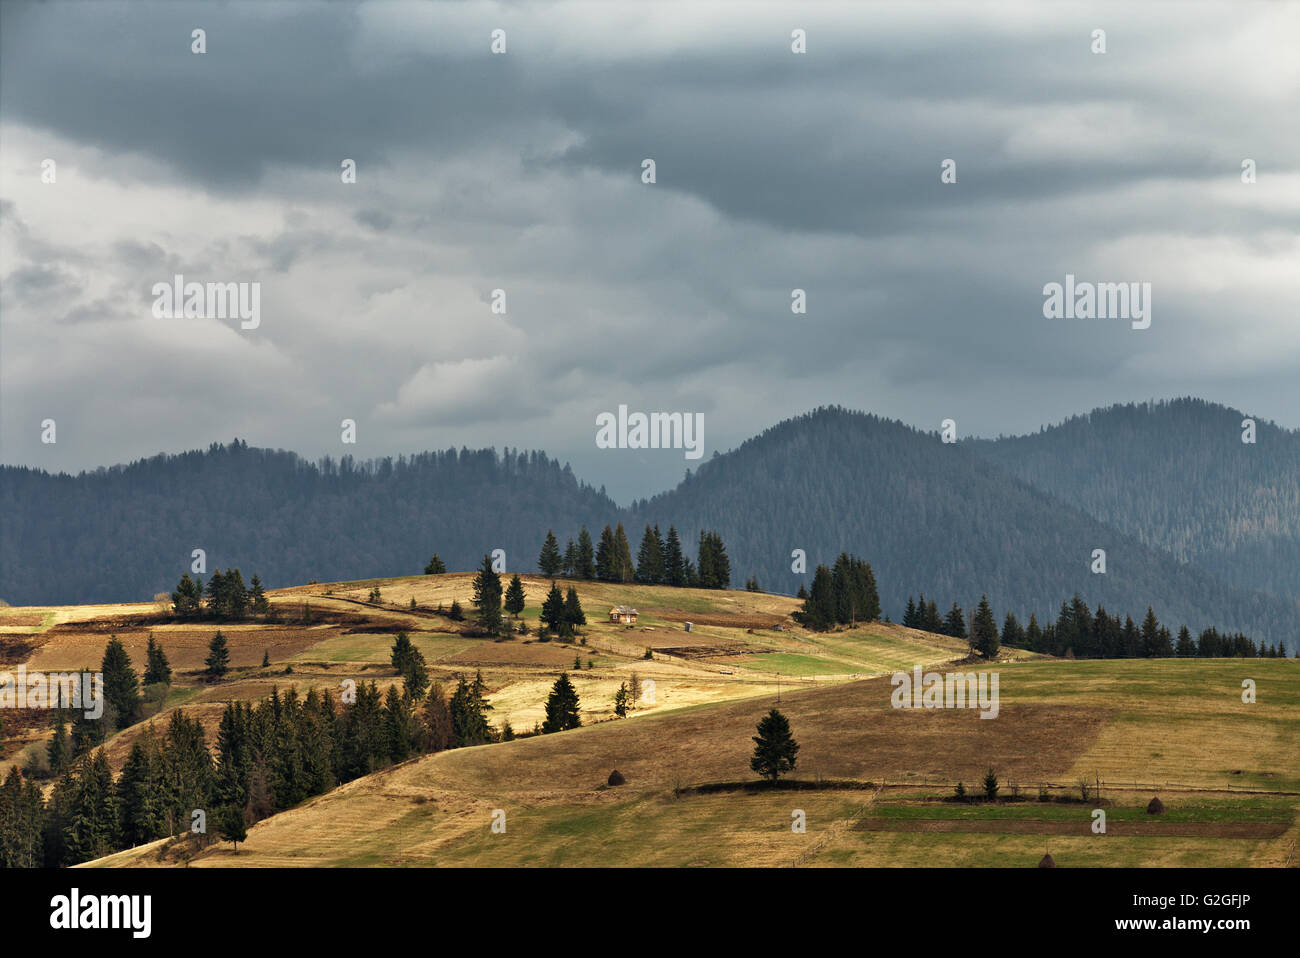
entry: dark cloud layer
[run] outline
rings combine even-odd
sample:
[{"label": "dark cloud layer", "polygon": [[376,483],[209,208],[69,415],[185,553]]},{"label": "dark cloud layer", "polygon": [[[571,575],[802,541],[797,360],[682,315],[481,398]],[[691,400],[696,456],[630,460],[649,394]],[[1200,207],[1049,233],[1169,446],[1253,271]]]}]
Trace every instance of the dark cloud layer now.
[{"label": "dark cloud layer", "polygon": [[[679,453],[596,450],[595,414],[618,408],[704,411],[707,448],[727,448],[775,421],[825,402],[864,408],[930,428],[952,416],[965,433],[1013,433],[1101,404],[1192,393],[1300,427],[1300,292],[1295,265],[1300,254],[1300,72],[1294,63],[1300,8],[1280,5],[1187,7],[1182,17],[1117,5],[690,5],[663,11],[594,4],[4,4],[0,11],[0,315],[3,461],[75,469],[232,437],[317,454],[381,455],[454,444],[545,447],[623,500],[667,486],[689,465]],[[215,320],[161,321],[149,317],[150,287],[179,272],[198,280],[261,282],[264,320],[255,332]],[[1153,283],[1153,325],[1043,319],[1041,287],[1069,273],[1081,279]],[[341,419],[358,421],[358,446],[339,447]],[[38,423],[59,418],[59,444],[41,445]],[[808,29],[808,54],[789,52],[791,28]],[[789,312],[794,287],[807,290],[808,315]],[[489,53],[489,33],[506,28],[507,54]],[[1089,52],[1094,28],[1107,29],[1107,54]],[[207,31],[207,54],[189,52],[193,28]],[[943,159],[957,160],[957,184],[939,182]],[[656,160],[658,183],[640,183],[643,158]],[[1259,164],[1258,183],[1240,183],[1245,157]],[[44,158],[59,163],[57,184],[40,182]],[[343,159],[357,161],[357,184],[340,183]],[[504,316],[488,309],[498,287],[509,297]]]}]

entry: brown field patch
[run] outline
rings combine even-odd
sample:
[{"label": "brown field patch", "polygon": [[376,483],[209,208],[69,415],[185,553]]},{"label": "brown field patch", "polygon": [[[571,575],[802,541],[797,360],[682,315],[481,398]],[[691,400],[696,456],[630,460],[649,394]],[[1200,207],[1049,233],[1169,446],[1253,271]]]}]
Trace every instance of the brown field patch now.
[{"label": "brown field patch", "polygon": [[677,646],[670,647],[653,645],[655,652],[667,654],[689,659],[707,659],[764,654],[773,651],[759,648],[742,643],[733,643],[726,645],[699,645]]},{"label": "brown field patch", "polygon": [[[888,705],[891,688],[887,677],[783,693],[781,705],[801,746],[795,776],[894,781],[907,774],[951,781],[975,781],[992,764],[1007,781],[1048,781],[1065,774],[1096,738],[1110,716],[1106,709],[1074,706],[1004,705],[996,720],[982,720],[974,710],[895,710]],[[489,748],[456,750],[418,764],[412,773],[416,778],[481,795],[500,792],[579,790],[596,786],[616,766],[636,784],[656,788],[748,777],[754,726],[776,702],[772,696],[697,710],[646,716]],[[660,697],[673,679],[660,678]]]},{"label": "brown field patch", "polygon": [[642,611],[664,620],[679,623],[689,622],[697,626],[709,626],[746,629],[770,629],[776,625],[784,625],[788,620],[787,616],[775,614],[743,613],[689,613],[674,611],[666,611],[647,608]]},{"label": "brown field patch", "polygon": [[527,644],[519,639],[500,642],[487,641],[440,659],[442,663],[537,666],[550,667],[571,667],[576,653],[585,659],[598,654],[595,649],[579,646],[567,646],[552,642],[547,643],[533,642]]},{"label": "brown field patch", "polygon": [[[907,820],[861,819],[851,827],[856,831],[919,833],[1082,835],[1091,835],[1091,820],[1084,818],[1077,822],[1026,819],[1008,820],[911,819]],[[1262,839],[1276,838],[1286,833],[1291,824],[1283,822],[1183,822],[1179,823],[1111,821],[1107,823],[1107,836],[1134,837],[1176,837]]]},{"label": "brown field patch", "polygon": [[0,666],[5,667],[15,666],[27,660],[41,643],[41,637],[28,634],[0,634]]},{"label": "brown field patch", "polygon": [[208,626],[163,626],[148,630],[91,631],[69,630],[57,634],[45,633],[48,638],[31,656],[27,668],[51,671],[99,667],[109,635],[117,634],[138,673],[143,671],[149,631],[163,648],[174,670],[189,670],[203,668],[212,638],[219,628],[228,640],[231,667],[258,666],[267,650],[273,660],[290,657],[318,642],[339,634],[341,630],[335,626],[304,626],[214,625]]},{"label": "brown field patch", "polygon": [[0,628],[37,627],[43,625],[44,615],[36,613],[0,611]]}]

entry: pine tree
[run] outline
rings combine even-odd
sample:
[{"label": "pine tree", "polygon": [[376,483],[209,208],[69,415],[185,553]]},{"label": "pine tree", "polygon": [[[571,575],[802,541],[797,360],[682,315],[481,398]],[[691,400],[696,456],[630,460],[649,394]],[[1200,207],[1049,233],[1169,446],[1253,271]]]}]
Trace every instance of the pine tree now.
[{"label": "pine tree", "polygon": [[610,526],[606,525],[602,532],[595,556],[596,578],[601,581],[615,581],[615,574],[616,566],[614,536],[613,531]]},{"label": "pine tree", "polygon": [[156,643],[151,632],[148,638],[146,653],[146,669],[143,680],[144,684],[148,685],[161,683],[170,684],[172,673],[166,654],[160,645]]},{"label": "pine tree", "polygon": [[1160,641],[1160,626],[1152,608],[1149,606],[1141,628],[1141,655],[1145,657],[1153,657],[1159,655]]},{"label": "pine tree", "polygon": [[567,674],[562,673],[553,686],[545,706],[545,720],[542,725],[542,732],[547,734],[581,727],[581,722],[579,715],[579,697]]},{"label": "pine tree", "polygon": [[395,685],[390,685],[385,698],[384,711],[384,726],[388,757],[394,763],[405,761],[414,752],[416,735],[413,700],[409,693],[399,693]]},{"label": "pine tree", "polygon": [[57,775],[61,773],[70,757],[69,751],[70,747],[66,730],[66,724],[62,710],[57,710],[55,717],[55,728],[53,736],[47,746],[48,763],[52,774]]},{"label": "pine tree", "polygon": [[196,582],[186,573],[180,579],[176,590],[171,595],[174,610],[177,615],[183,618],[190,619],[197,618],[201,611],[202,585]]},{"label": "pine tree", "polygon": [[481,672],[477,672],[473,683],[467,682],[463,675],[458,676],[458,685],[450,700],[449,707],[458,744],[462,747],[485,744],[492,741],[492,731],[485,714],[493,708],[486,701],[484,694],[485,690]]},{"label": "pine tree", "polygon": [[592,539],[587,529],[583,526],[580,532],[577,553],[577,562],[575,568],[575,575],[582,580],[592,580],[597,577]]},{"label": "pine tree", "polygon": [[232,843],[232,854],[238,854],[238,843],[245,840],[247,836],[247,825],[243,809],[228,805],[217,809],[217,825],[219,836]]},{"label": "pine tree", "polygon": [[779,710],[773,709],[757,724],[758,735],[752,738],[756,746],[750,764],[753,771],[775,783],[780,776],[794,769],[799,746],[792,735],[788,720]]},{"label": "pine tree", "polygon": [[686,584],[684,557],[679,536],[674,526],[670,525],[663,551],[664,581],[668,586],[681,587]]},{"label": "pine tree", "polygon": [[120,818],[120,832],[123,845],[130,848],[168,835],[163,798],[163,755],[153,728],[149,727],[133,744],[127,761],[117,782],[117,795]]},{"label": "pine tree", "polygon": [[425,752],[437,752],[457,747],[456,731],[446,694],[441,683],[435,682],[427,695],[421,717],[421,749]]},{"label": "pine tree", "polygon": [[495,635],[500,632],[503,624],[502,607],[502,588],[499,574],[493,569],[490,555],[485,554],[481,566],[474,579],[473,603],[476,609],[476,623],[478,628],[490,635]]},{"label": "pine tree", "polygon": [[947,614],[943,622],[943,634],[956,638],[966,639],[967,635],[964,617],[958,604],[954,602],[952,607]]},{"label": "pine tree", "polygon": [[516,618],[521,614],[525,607],[526,601],[523,584],[518,574],[514,574],[506,591],[504,607],[507,613]]},{"label": "pine tree", "polygon": [[225,583],[226,599],[226,613],[231,619],[240,620],[246,617],[249,609],[249,597],[239,569],[226,569]]},{"label": "pine tree", "polygon": [[613,702],[615,714],[621,718],[626,716],[628,712],[630,703],[630,696],[626,682],[623,682],[615,694]]},{"label": "pine tree", "polygon": [[1191,657],[1196,655],[1196,646],[1186,625],[1183,625],[1179,630],[1175,653],[1179,657]]},{"label": "pine tree", "polygon": [[575,588],[570,587],[565,598],[563,616],[564,622],[573,629],[587,624],[587,619],[579,601],[578,595]]},{"label": "pine tree", "polygon": [[664,564],[661,541],[657,530],[646,524],[638,553],[635,578],[637,582],[645,584],[657,584],[662,582],[664,577]]},{"label": "pine tree", "polygon": [[219,678],[229,672],[229,651],[226,638],[222,632],[218,630],[209,644],[209,653],[205,661],[206,673],[211,678]]},{"label": "pine tree", "polygon": [[264,586],[258,575],[254,574],[250,582],[249,599],[253,615],[266,615],[270,610],[269,602],[265,594]]},{"label": "pine tree", "polygon": [[917,628],[917,618],[916,607],[913,598],[909,595],[906,608],[903,616],[902,623],[905,627],[912,628]]},{"label": "pine tree", "polygon": [[446,565],[436,552],[425,566],[424,571],[424,575],[438,575],[445,574],[447,570]]},{"label": "pine tree", "polygon": [[836,606],[832,572],[824,565],[819,565],[814,574],[812,587],[807,593],[802,610],[793,614],[797,622],[814,631],[825,631],[832,628],[836,620]]},{"label": "pine tree", "polygon": [[578,550],[572,537],[569,537],[566,546],[561,573],[564,577],[568,578],[575,577],[579,561]]},{"label": "pine tree", "polygon": [[631,556],[630,544],[623,526],[621,522],[617,524],[614,536],[614,555],[613,582],[629,583],[635,580],[635,566]]},{"label": "pine tree", "polygon": [[558,543],[552,530],[548,530],[538,561],[539,568],[544,575],[555,576],[559,574],[563,566],[563,560],[559,551]]},{"label": "pine tree", "polygon": [[419,700],[423,697],[428,686],[428,672],[425,658],[420,650],[413,645],[405,631],[399,631],[395,636],[390,656],[391,663],[403,680],[404,689],[415,700]]},{"label": "pine tree", "polygon": [[112,636],[106,646],[101,665],[103,680],[104,697],[111,707],[118,728],[125,728],[135,720],[140,704],[138,679],[125,649],[116,636]]},{"label": "pine tree", "polygon": [[1000,643],[999,634],[995,619],[986,595],[983,595],[972,620],[971,640],[972,648],[986,659],[993,660],[998,655]]},{"label": "pine tree", "polygon": [[552,586],[541,608],[540,619],[543,628],[556,633],[560,632],[565,622],[565,600],[556,583],[552,581]]},{"label": "pine tree", "polygon": [[1005,617],[1000,639],[1000,644],[1004,646],[1023,648],[1025,644],[1025,631],[1020,625],[1017,618],[1013,612],[1008,611]]}]

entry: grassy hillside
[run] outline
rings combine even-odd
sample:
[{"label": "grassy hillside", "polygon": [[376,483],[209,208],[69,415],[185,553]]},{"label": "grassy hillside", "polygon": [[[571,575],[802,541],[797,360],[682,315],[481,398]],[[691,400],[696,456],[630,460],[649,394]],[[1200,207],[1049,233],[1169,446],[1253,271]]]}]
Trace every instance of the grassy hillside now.
[{"label": "grassy hillside", "polygon": [[[806,633],[789,619],[794,600],[761,594],[580,583],[577,588],[590,621],[582,643],[537,642],[535,634],[496,641],[474,638],[435,610],[455,599],[468,605],[471,576],[451,575],[302,586],[272,594],[281,623],[225,630],[246,665],[215,686],[183,671],[165,707],[187,709],[213,729],[222,701],[264,696],[273,684],[336,687],[343,677],[395,681],[386,655],[396,628],[408,629],[441,680],[482,668],[496,721],[530,729],[559,670],[570,670],[582,701],[583,729],[423,757],[350,783],[256,824],[236,856],[225,842],[201,849],[167,841],[119,853],[94,865],[285,865],[1033,865],[1047,848],[1061,865],[1284,865],[1300,832],[1300,664],[1293,660],[1200,660],[1058,661],[1020,655],[999,662],[1001,713],[989,721],[970,710],[894,710],[887,672],[918,664],[943,669],[965,656],[965,643],[880,623],[824,635]],[[147,621],[157,610],[140,606],[100,608],[89,616],[72,609],[12,609],[0,615],[0,628],[34,645],[27,660],[47,668],[94,664],[108,634],[117,630],[135,658],[149,630],[184,661],[186,630]],[[748,762],[756,722],[778,701],[802,747],[794,776],[807,790],[754,789]],[[612,716],[612,692],[634,671],[655,683],[655,696],[622,720]],[[985,804],[947,801],[959,780],[973,793],[991,765],[1009,802]],[[636,604],[642,617],[632,630],[601,621],[610,604]],[[532,625],[549,580],[527,576],[525,621]],[[109,741],[110,762],[119,768],[141,723]],[[1091,834],[1091,811],[1101,806],[1109,817],[1108,834]],[[1145,805],[1157,793],[1168,808],[1164,816],[1147,816]],[[1242,680],[1257,683],[1258,702],[1241,703]],[[806,833],[790,830],[796,809],[806,816]],[[621,787],[604,784],[615,767],[627,778]],[[502,835],[490,827],[501,812],[507,827]],[[306,603],[313,622],[294,624]],[[1101,798],[1080,790],[1100,780]],[[32,727],[25,737],[38,743],[45,732]],[[365,601],[377,584],[382,602]]]},{"label": "grassy hillside", "polygon": [[[1282,865],[1296,837],[1300,803],[1300,670],[1292,661],[1215,662],[1026,662],[1001,665],[1002,714],[990,722],[969,711],[908,711],[889,708],[889,682],[880,678],[783,693],[781,703],[801,744],[797,779],[855,779],[889,786],[883,789],[696,793],[687,787],[697,783],[753,780],[747,765],[754,725],[775,700],[774,696],[705,705],[528,740],[437,754],[364,778],[257,825],[237,856],[225,844],[198,855],[194,865],[1033,865],[1048,846],[1060,865]],[[973,788],[991,764],[1008,793],[1016,789],[1024,800],[997,806],[943,802],[958,779]],[[1100,778],[1109,834],[1093,835],[1089,829],[1096,802],[1070,802],[1081,782]],[[125,852],[100,864],[156,864],[157,847]],[[1248,671],[1260,687],[1259,703],[1241,704],[1239,679]],[[1145,805],[1157,792],[1168,809],[1160,818],[1145,814]],[[808,816],[805,835],[790,831],[795,808]],[[624,787],[602,788],[613,767],[628,778]],[[492,815],[498,808],[506,815],[506,834],[491,832]]]}]

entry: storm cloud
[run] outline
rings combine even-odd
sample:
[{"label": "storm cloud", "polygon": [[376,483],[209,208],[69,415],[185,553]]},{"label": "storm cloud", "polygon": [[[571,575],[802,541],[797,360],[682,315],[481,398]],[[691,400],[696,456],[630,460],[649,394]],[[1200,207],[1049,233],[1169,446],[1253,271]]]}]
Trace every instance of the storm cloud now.
[{"label": "storm cloud", "polygon": [[[824,402],[864,409],[930,429],[953,417],[963,435],[1023,432],[1099,405],[1190,393],[1296,428],[1300,414],[1300,5],[995,5],[378,3],[6,3],[0,6],[0,456],[5,462],[72,471],[239,437],[255,445],[365,457],[463,445],[543,448],[622,501],[672,485],[687,466],[680,451],[596,449],[595,416],[619,408],[703,412],[706,455]],[[150,288],[179,274],[198,282],[260,282],[262,323],[253,331],[216,319],[154,319]],[[1065,279],[1152,284],[1152,324],[1043,318],[1043,288]],[[341,445],[341,420],[357,421],[357,444]],[[58,421],[58,443],[40,442],[44,419]],[[806,291],[807,314],[791,313],[793,289]],[[806,31],[807,53],[791,52],[793,30]],[[193,30],[205,30],[206,53],[191,53]],[[656,183],[641,182],[644,159],[655,160]],[[947,159],[956,162],[956,183],[940,182]],[[1105,30],[1106,53],[1092,52],[1096,29]]]}]

